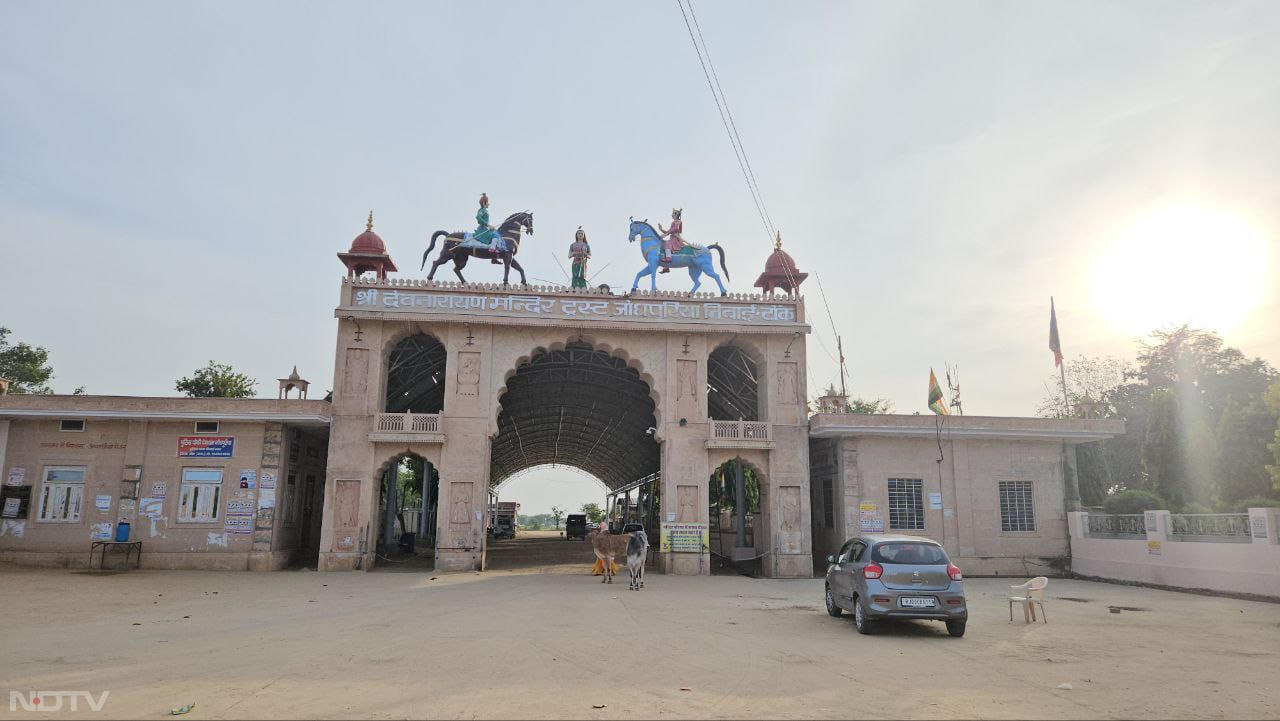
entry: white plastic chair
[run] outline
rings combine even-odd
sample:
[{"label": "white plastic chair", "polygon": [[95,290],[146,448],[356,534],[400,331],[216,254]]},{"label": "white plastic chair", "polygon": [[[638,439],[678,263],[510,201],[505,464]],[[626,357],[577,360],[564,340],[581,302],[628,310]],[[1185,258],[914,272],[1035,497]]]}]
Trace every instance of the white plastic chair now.
[{"label": "white plastic chair", "polygon": [[1011,590],[1008,599],[1009,605],[1010,623],[1013,619],[1012,607],[1015,602],[1021,604],[1024,612],[1024,622],[1034,622],[1036,618],[1035,605],[1039,605],[1042,620],[1047,624],[1047,616],[1044,610],[1043,601],[1044,591],[1048,583],[1048,577],[1036,577],[1023,584],[1011,586]]}]

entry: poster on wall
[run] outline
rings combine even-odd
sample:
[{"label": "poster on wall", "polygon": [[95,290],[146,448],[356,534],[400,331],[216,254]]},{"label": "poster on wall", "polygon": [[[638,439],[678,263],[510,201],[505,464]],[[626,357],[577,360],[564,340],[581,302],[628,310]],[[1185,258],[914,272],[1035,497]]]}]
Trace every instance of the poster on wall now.
[{"label": "poster on wall", "polygon": [[18,517],[21,503],[21,499],[14,497],[6,497],[4,501],[3,509],[0,512],[0,517],[7,518],[14,518]]},{"label": "poster on wall", "polygon": [[252,532],[254,516],[237,514],[227,516],[224,523],[225,532],[232,534],[248,534]]},{"label": "poster on wall", "polygon": [[706,552],[709,548],[709,540],[708,523],[662,523],[660,530],[660,551],[664,553],[671,552],[697,553]]},{"label": "poster on wall", "polygon": [[932,510],[943,510],[942,494],[939,492],[929,492],[928,496],[930,508]]},{"label": "poster on wall", "polygon": [[884,523],[883,516],[877,504],[873,503],[861,503],[859,507],[859,528],[861,532],[868,533],[880,533],[884,532]]},{"label": "poster on wall", "polygon": [[227,515],[251,515],[255,509],[253,500],[241,498],[239,499],[231,499],[227,501],[226,508]]},{"label": "poster on wall", "polygon": [[13,486],[20,486],[24,484],[25,478],[25,468],[18,467],[10,468],[7,476],[6,485]]},{"label": "poster on wall", "polygon": [[239,487],[243,489],[257,489],[257,469],[243,469],[240,473],[240,480]]},{"label": "poster on wall", "polygon": [[275,508],[275,488],[264,488],[260,490],[257,506],[258,509]]},{"label": "poster on wall", "polygon": [[112,532],[113,524],[110,522],[104,522],[100,523],[93,523],[91,526],[91,540],[98,541],[108,541],[112,539]]},{"label": "poster on wall", "polygon": [[110,510],[112,498],[112,495],[97,495],[95,498],[95,508],[99,511],[106,512]]},{"label": "poster on wall", "polygon": [[158,483],[153,483],[151,496],[157,498],[164,498],[166,495],[167,487],[165,483],[162,482]]},{"label": "poster on wall", "polygon": [[178,458],[232,458],[234,449],[234,437],[228,436],[179,436],[178,441]]},{"label": "poster on wall", "polygon": [[274,472],[264,470],[261,475],[260,484],[260,488],[265,490],[268,489],[274,489],[276,486],[276,476]]},{"label": "poster on wall", "polygon": [[163,518],[163,506],[164,498],[149,497],[140,499],[138,503],[138,515],[145,518],[158,519]]},{"label": "poster on wall", "polygon": [[24,537],[26,521],[5,520],[0,522],[0,537],[9,535],[15,538],[20,538]]}]

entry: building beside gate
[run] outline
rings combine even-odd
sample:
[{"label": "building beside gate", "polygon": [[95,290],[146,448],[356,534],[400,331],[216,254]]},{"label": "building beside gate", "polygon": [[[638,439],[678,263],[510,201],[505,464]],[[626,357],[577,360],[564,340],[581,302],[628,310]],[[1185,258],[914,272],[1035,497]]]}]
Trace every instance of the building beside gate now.
[{"label": "building beside gate", "polygon": [[143,561],[147,567],[237,570],[275,570],[317,552],[331,404],[317,400],[283,400],[86,396],[0,395],[0,532],[0,560],[33,565],[78,565],[86,562],[90,540],[112,540],[120,523],[129,523],[131,539],[144,541]]},{"label": "building beside gate", "polygon": [[1066,512],[1079,508],[1074,466],[1076,445],[1105,439],[1124,433],[1123,420],[899,415],[818,414],[810,420],[810,460],[815,558],[835,554],[846,539],[867,532],[917,533],[940,541],[965,572],[974,574],[1035,575],[1065,569],[1070,550]]}]

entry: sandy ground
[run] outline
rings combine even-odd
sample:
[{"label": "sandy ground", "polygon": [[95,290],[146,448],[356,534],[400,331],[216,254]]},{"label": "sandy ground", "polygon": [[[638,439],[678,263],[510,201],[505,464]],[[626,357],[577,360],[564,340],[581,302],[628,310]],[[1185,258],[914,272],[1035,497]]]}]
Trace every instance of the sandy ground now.
[{"label": "sandy ground", "polygon": [[[1048,624],[1009,623],[1005,597],[1009,579],[969,579],[971,615],[967,636],[953,640],[939,623],[911,622],[889,626],[874,636],[859,636],[848,618],[829,618],[821,608],[822,580],[774,581],[727,576],[697,578],[650,575],[644,592],[628,592],[624,580],[607,587],[585,573],[569,575],[550,558],[530,568],[448,575],[425,572],[320,574],[315,572],[243,573],[136,571],[115,574],[0,568],[0,690],[111,690],[103,713],[81,710],[75,716],[159,718],[173,707],[196,702],[191,718],[814,718],[1280,718],[1280,605],[1077,581],[1052,580],[1048,590]],[[591,555],[583,543],[558,542],[587,569]],[[69,716],[73,714],[12,712],[0,700],[0,718]],[[1130,608],[1114,615],[1107,606]]]}]

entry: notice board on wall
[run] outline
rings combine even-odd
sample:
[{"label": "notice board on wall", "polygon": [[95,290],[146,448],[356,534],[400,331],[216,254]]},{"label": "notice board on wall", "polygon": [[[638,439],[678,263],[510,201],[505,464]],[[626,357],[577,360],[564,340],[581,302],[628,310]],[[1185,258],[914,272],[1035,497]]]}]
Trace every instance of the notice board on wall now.
[{"label": "notice board on wall", "polygon": [[23,486],[0,486],[0,518],[26,518],[29,514],[32,486],[27,485]]}]

